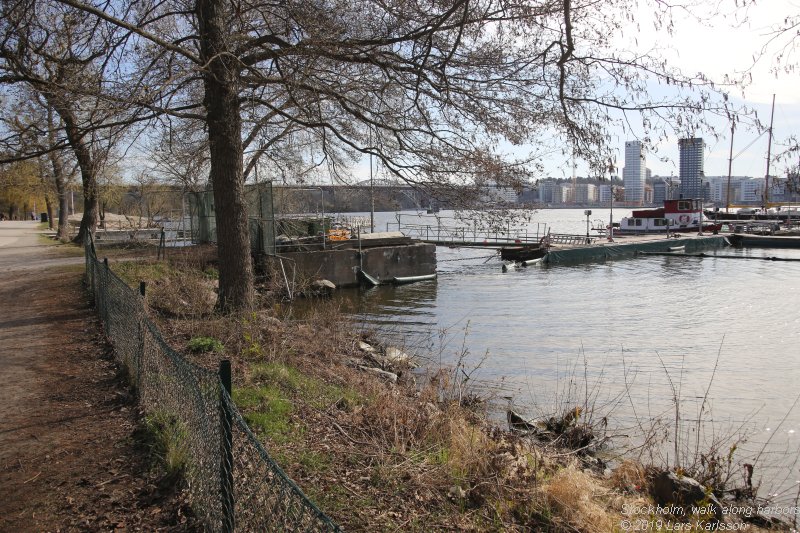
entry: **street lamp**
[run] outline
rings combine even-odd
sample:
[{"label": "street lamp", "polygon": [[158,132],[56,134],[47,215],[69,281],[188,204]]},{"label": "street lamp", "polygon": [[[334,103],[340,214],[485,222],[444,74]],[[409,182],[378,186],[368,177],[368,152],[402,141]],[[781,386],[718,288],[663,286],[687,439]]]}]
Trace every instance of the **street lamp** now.
[{"label": "street lamp", "polygon": [[612,173],[610,180],[610,218],[608,230],[608,236],[607,238],[608,242],[613,242],[613,206],[614,192],[613,183],[614,177]]},{"label": "street lamp", "polygon": [[592,212],[591,210],[585,210],[584,213],[586,217],[586,245],[590,244],[590,224],[589,217],[591,216]]}]

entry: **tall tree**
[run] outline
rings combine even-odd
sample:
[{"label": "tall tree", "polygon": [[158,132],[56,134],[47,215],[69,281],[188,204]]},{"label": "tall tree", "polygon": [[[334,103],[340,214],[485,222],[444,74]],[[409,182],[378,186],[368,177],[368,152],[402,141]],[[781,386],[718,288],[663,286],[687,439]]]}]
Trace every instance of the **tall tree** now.
[{"label": "tall tree", "polygon": [[[119,107],[113,105],[113,92],[108,89],[111,79],[108,72],[121,66],[114,59],[114,52],[125,40],[127,33],[92,18],[83,17],[74,10],[55,3],[21,0],[14,2],[3,2],[0,13],[0,81],[6,88],[6,95],[12,94],[9,87],[22,86],[36,93],[47,110],[54,113],[45,125],[38,125],[41,134],[51,141],[48,147],[24,143],[27,132],[8,133],[3,140],[7,146],[15,145],[16,152],[6,157],[6,161],[33,158],[68,147],[71,151],[81,175],[84,204],[84,211],[76,241],[81,243],[88,233],[94,231],[98,221],[97,176],[111,148],[130,119],[121,119]],[[54,173],[62,172],[59,161],[51,159]]]},{"label": "tall tree", "polygon": [[[571,0],[451,0],[422,3],[406,0],[293,0],[275,3],[215,0],[131,0],[114,4],[59,0],[64,4],[136,35],[137,71],[128,103],[181,118],[202,120],[207,130],[219,241],[221,304],[227,308],[248,307],[252,302],[252,276],[244,186],[246,176],[259,159],[276,162],[299,157],[309,169],[320,165],[335,175],[365,154],[378,158],[386,171],[417,187],[434,186],[437,191],[466,191],[454,185],[492,180],[500,184],[516,184],[536,170],[537,154],[549,148],[525,150],[524,146],[564,147],[565,156],[578,156],[604,169],[611,155],[606,127],[616,114],[643,113],[645,123],[655,128],[670,123],[684,129],[698,121],[711,100],[702,91],[708,80],[683,77],[652,55],[613,49],[612,36],[631,16],[634,0],[575,3]],[[677,97],[655,97],[654,83],[674,86]],[[694,88],[702,94],[688,95],[679,91]],[[664,2],[652,0],[653,9],[663,9]]]}]

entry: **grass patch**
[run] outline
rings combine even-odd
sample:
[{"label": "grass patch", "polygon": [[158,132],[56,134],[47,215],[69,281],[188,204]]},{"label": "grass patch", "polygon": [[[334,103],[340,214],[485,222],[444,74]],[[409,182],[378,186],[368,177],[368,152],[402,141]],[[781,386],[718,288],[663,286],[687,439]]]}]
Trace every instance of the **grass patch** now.
[{"label": "grass patch", "polygon": [[296,394],[311,406],[317,409],[323,409],[337,402],[342,402],[341,407],[347,409],[363,403],[364,399],[358,392],[351,388],[328,383],[302,372],[296,368],[285,364],[272,362],[255,364],[251,368],[251,374],[254,381],[266,382],[278,387],[287,392]]},{"label": "grass patch", "polygon": [[305,449],[299,452],[296,457],[296,462],[303,466],[310,473],[316,473],[328,471],[332,463],[330,458],[327,454]]},{"label": "grass patch", "polygon": [[220,353],[224,351],[224,345],[217,339],[210,337],[194,337],[187,343],[187,348],[190,352],[197,353],[205,353],[209,352]]},{"label": "grass patch", "polygon": [[150,282],[162,280],[170,275],[176,274],[172,268],[166,262],[155,262],[153,263],[141,261],[124,261],[113,264],[113,271],[124,281],[130,286],[137,289],[140,281]]},{"label": "grass patch", "polygon": [[144,426],[151,440],[151,452],[163,467],[168,478],[176,479],[182,475],[187,465],[189,453],[186,428],[175,416],[163,411],[157,411],[144,417]]},{"label": "grass patch", "polygon": [[244,416],[249,425],[255,430],[264,434],[273,440],[280,443],[285,442],[298,430],[290,423],[290,416],[293,410],[293,405],[288,399],[284,398],[281,390],[275,386],[265,385],[267,386],[235,388],[233,392],[233,400],[240,409],[247,411]]}]

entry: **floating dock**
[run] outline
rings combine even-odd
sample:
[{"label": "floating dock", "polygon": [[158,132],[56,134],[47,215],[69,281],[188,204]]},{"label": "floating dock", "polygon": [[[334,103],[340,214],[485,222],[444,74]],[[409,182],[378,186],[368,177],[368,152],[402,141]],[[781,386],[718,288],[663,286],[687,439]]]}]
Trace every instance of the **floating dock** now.
[{"label": "floating dock", "polygon": [[[731,244],[726,235],[680,235],[668,238],[663,235],[628,236],[616,237],[613,242],[597,240],[587,245],[552,245],[545,259],[546,263],[552,265],[578,264],[592,262],[601,262],[614,259],[629,258],[644,253],[662,253],[672,255],[683,255],[701,252],[708,250],[722,248]],[[680,252],[675,251],[680,248]]]}]

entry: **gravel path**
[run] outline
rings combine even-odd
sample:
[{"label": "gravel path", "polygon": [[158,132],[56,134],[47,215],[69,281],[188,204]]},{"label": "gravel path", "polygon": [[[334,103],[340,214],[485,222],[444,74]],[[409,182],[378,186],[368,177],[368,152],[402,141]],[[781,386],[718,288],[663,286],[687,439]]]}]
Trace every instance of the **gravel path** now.
[{"label": "gravel path", "polygon": [[191,514],[173,488],[160,483],[138,429],[136,408],[113,361],[82,284],[84,258],[73,248],[48,244],[38,234],[36,222],[0,222],[0,365],[3,384],[0,388],[0,531],[193,531]]}]

